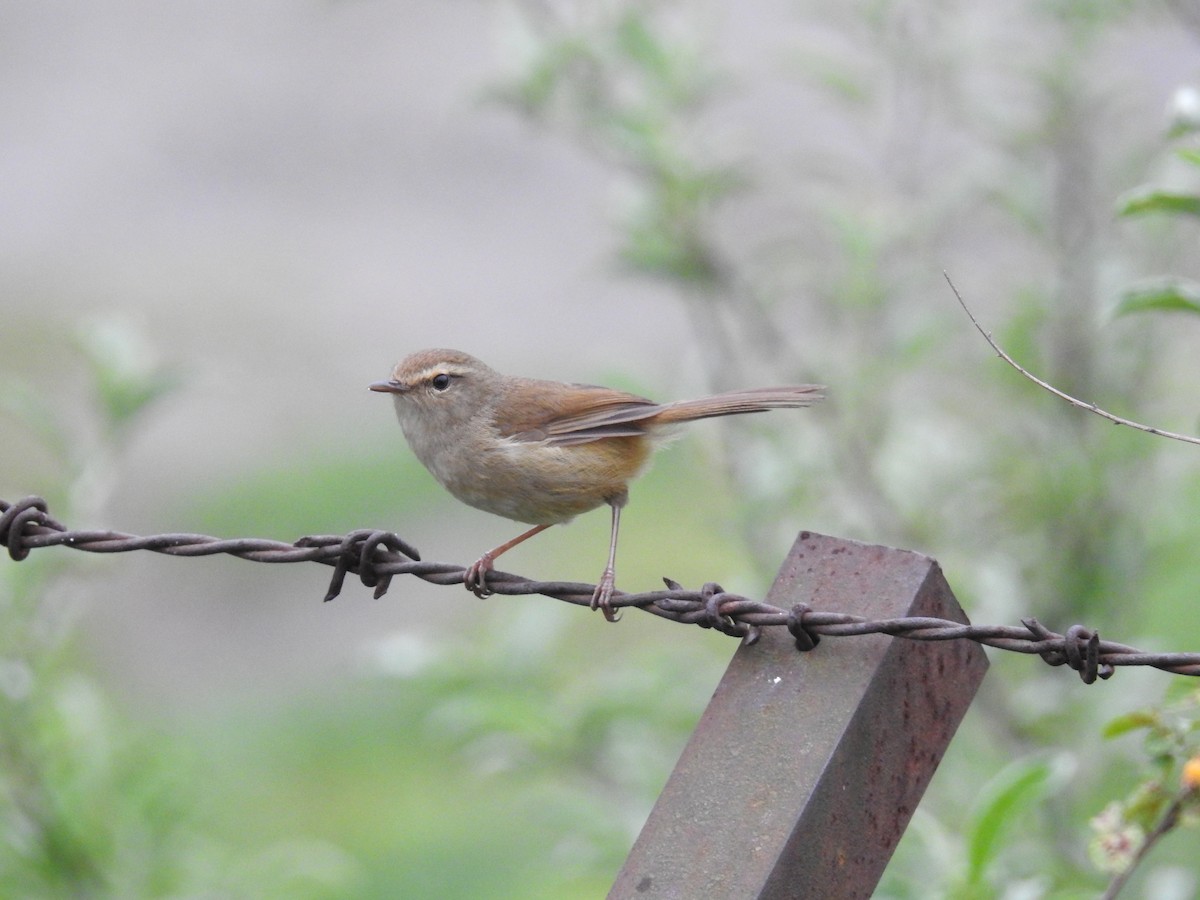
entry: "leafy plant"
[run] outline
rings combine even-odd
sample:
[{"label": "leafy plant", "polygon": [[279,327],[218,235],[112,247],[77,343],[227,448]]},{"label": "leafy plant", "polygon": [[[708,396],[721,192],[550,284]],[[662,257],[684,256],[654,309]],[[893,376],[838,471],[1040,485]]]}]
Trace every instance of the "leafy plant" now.
[{"label": "leafy plant", "polygon": [[[99,577],[97,561],[72,554],[36,554],[18,564],[0,567],[0,747],[0,895],[15,897],[148,897],[193,895],[330,897],[347,885],[353,872],[343,861],[314,866],[312,846],[305,858],[282,846],[251,850],[229,846],[208,836],[195,775],[203,768],[179,743],[147,732],[116,712],[105,693],[74,661],[79,599],[75,583]],[[3,392],[3,411],[27,431],[54,460],[60,481],[48,494],[57,495],[56,512],[66,517],[98,514],[112,479],[111,466],[149,409],[179,383],[179,377],[153,363],[140,334],[118,321],[103,321],[79,333],[79,344],[93,390],[97,432],[89,435],[15,380]]]},{"label": "leafy plant", "polygon": [[1154,844],[1166,834],[1178,827],[1200,828],[1200,690],[1182,683],[1168,692],[1168,700],[1159,706],[1129,713],[1114,719],[1105,730],[1105,737],[1112,738],[1144,731],[1144,747],[1149,771],[1124,799],[1111,802],[1090,821],[1094,834],[1089,846],[1089,856],[1097,869],[1115,876],[1105,897],[1115,897],[1137,864],[1143,861]]},{"label": "leafy plant", "polygon": [[[1200,281],[1177,276],[1164,276],[1137,283],[1124,291],[1116,308],[1116,314],[1150,312],[1181,312],[1200,315]],[[1200,189],[1168,189],[1151,186],[1143,186],[1132,191],[1119,201],[1117,208],[1118,214],[1128,218],[1155,214],[1183,219],[1200,217]],[[1194,139],[1200,132],[1200,92],[1186,86],[1177,90],[1175,106],[1176,112],[1168,134],[1174,138]],[[1193,145],[1174,149],[1174,157],[1192,170],[1195,181],[1200,185],[1200,150]]]}]

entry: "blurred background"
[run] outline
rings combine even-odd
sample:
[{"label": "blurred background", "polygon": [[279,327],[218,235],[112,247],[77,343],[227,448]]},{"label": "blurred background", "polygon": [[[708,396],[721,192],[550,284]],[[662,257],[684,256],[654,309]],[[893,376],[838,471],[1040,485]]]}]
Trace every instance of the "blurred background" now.
[{"label": "blurred background", "polygon": [[[0,498],[42,494],[68,526],[284,539],[372,526],[400,532],[428,558],[465,564],[515,532],[515,525],[457,504],[411,458],[386,399],[365,390],[405,354],[430,345],[461,348],[510,373],[609,384],[664,400],[759,384],[818,380],[831,388],[822,408],[695,426],[635,487],[623,524],[619,587],[652,590],[663,575],[761,596],[801,528],[934,555],[973,621],[1011,624],[1031,614],[1058,631],[1080,620],[1107,637],[1162,651],[1200,648],[1197,450],[1110,424],[1051,398],[997,360],[956,303],[943,270],[1009,352],[1055,385],[1114,412],[1173,431],[1198,432],[1200,11],[1191,0],[798,2],[498,2],[16,3],[0,4]],[[378,602],[356,582],[325,605],[326,568],[44,551],[0,566],[0,892],[7,896],[602,897],[736,645],[729,638],[631,613],[618,625],[543,598],[488,599],[404,579]],[[884,880],[879,897],[1093,896],[1114,864],[1104,839],[1153,822],[1196,741],[1196,690],[1162,673],[1127,671],[1096,687],[1030,659],[993,656],[993,669]],[[594,581],[603,565],[609,517],[597,512],[513,551],[501,567],[536,578]],[[1169,838],[1140,870],[1136,889],[1159,898],[1195,896],[1200,877],[1194,831]]]}]

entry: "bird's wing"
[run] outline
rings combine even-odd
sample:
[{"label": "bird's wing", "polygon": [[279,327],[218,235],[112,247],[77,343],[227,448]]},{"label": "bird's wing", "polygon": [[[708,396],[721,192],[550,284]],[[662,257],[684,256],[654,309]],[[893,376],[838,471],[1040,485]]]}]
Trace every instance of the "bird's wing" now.
[{"label": "bird's wing", "polygon": [[[528,411],[521,421],[508,429],[505,436],[518,441],[543,441],[556,446],[566,446],[615,437],[644,435],[646,430],[642,422],[658,413],[663,407],[643,397],[599,386],[546,382],[544,390],[523,392],[521,406]],[[572,410],[568,415],[562,410]]]}]

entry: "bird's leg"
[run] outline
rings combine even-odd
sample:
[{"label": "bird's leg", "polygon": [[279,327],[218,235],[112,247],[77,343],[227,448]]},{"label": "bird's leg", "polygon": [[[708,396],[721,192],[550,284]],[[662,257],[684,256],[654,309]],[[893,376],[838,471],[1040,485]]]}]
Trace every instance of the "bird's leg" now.
[{"label": "bird's leg", "polygon": [[612,595],[615,589],[615,560],[621,508],[624,502],[623,496],[619,501],[610,501],[612,510],[612,522],[608,562],[596,587],[590,605],[593,610],[600,609],[608,622],[617,622],[620,618],[622,613],[614,610],[611,604]]},{"label": "bird's leg", "polygon": [[538,525],[510,540],[486,552],[474,563],[464,571],[464,586],[482,600],[494,593],[487,587],[486,580],[487,573],[493,570],[495,559],[512,548],[550,527],[552,523]]}]

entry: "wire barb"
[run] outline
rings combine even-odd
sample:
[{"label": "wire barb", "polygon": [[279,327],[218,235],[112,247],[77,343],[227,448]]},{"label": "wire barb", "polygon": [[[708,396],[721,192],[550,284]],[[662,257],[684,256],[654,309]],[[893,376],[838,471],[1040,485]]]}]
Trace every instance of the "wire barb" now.
[{"label": "wire barb", "polygon": [[323,601],[328,603],[341,593],[346,573],[357,573],[364,586],[374,588],[374,596],[376,600],[384,595],[390,585],[392,573],[379,571],[376,567],[377,563],[386,562],[392,557],[407,557],[414,561],[420,561],[419,551],[395,533],[379,530],[359,529],[342,536],[308,536],[298,539],[292,546],[299,548],[317,547],[322,548],[337,547],[339,551],[331,563],[335,568]]},{"label": "wire barb", "polygon": [[[1148,666],[1175,674],[1200,677],[1200,653],[1148,653],[1126,645],[1100,639],[1098,632],[1076,624],[1060,635],[1032,618],[1022,619],[1022,626],[976,625],[929,617],[871,620],[842,613],[816,611],[802,603],[787,609],[727,592],[717,583],[707,583],[698,591],[687,591],[680,583],[665,577],[665,590],[642,593],[615,593],[611,604],[616,608],[636,607],[670,621],[714,629],[753,645],[764,627],[784,626],[793,637],[798,651],[814,650],[822,637],[884,634],[911,640],[937,641],[967,639],[1001,650],[1039,656],[1050,666],[1066,666],[1077,672],[1085,685],[1112,677],[1117,666]],[[411,575],[436,585],[462,585],[466,569],[459,565],[422,561],[416,548],[392,532],[362,528],[344,535],[308,535],[291,544],[267,539],[225,539],[186,533],[140,536],[112,531],[71,531],[49,515],[46,502],[41,497],[30,497],[11,503],[0,499],[0,542],[14,561],[24,560],[31,550],[60,545],[87,552],[111,553],[141,550],[186,557],[225,554],[252,561],[271,563],[315,562],[334,567],[324,601],[338,597],[348,574],[355,574],[379,599],[397,575]],[[582,606],[589,606],[595,585],[570,582],[537,582],[506,572],[489,572],[488,587],[497,595],[541,595]]]},{"label": "wire barb", "polygon": [[786,623],[789,633],[793,636],[797,650],[801,652],[811,651],[817,646],[821,636],[808,630],[805,623],[805,617],[812,611],[810,605],[801,603],[793,606],[789,612],[788,619]]}]

